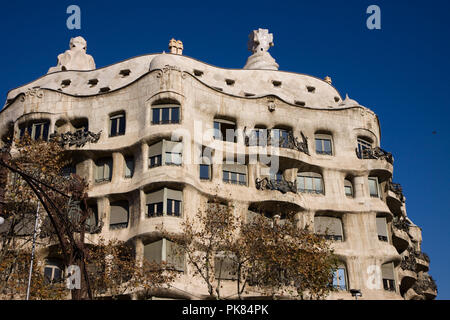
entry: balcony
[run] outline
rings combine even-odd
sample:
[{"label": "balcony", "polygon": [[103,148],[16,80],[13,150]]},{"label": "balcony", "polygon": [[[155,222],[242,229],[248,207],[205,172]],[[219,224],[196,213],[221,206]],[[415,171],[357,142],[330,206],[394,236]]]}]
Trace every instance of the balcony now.
[{"label": "balcony", "polygon": [[402,223],[403,224],[396,225],[396,222],[394,222],[392,230],[392,239],[394,247],[396,248],[399,253],[401,253],[407,249],[409,247],[410,243],[410,239],[407,233],[404,228],[407,228],[408,226]]},{"label": "balcony", "polygon": [[297,137],[295,137],[292,131],[286,131],[285,134],[281,134],[278,138],[272,134],[273,129],[258,129],[267,132],[267,136],[263,137],[253,131],[252,135],[245,135],[245,144],[247,147],[252,146],[272,146],[300,151],[310,156],[308,144],[308,140],[302,132],[301,133],[302,141],[299,141]]},{"label": "balcony", "polygon": [[414,284],[412,287],[413,290],[419,294],[424,296],[426,300],[430,300],[434,299],[437,295],[437,286],[434,280],[430,275],[426,274],[422,274]]},{"label": "balcony", "polygon": [[65,133],[58,134],[54,133],[49,137],[52,139],[56,139],[57,142],[63,147],[67,145],[68,147],[74,146],[78,148],[84,147],[85,143],[97,143],[100,138],[102,131],[96,134],[90,131],[78,130],[74,132],[69,131]]},{"label": "balcony", "polygon": [[427,254],[426,254],[422,252],[417,252],[417,250],[414,254],[415,260],[417,267],[416,269],[418,272],[423,271],[425,272],[429,270],[429,266],[430,260]]},{"label": "balcony", "polygon": [[293,182],[285,180],[284,178],[276,180],[265,177],[266,178],[260,179],[256,179],[255,183],[258,190],[274,190],[279,191],[284,194],[288,192],[297,193],[297,188],[296,181]]},{"label": "balcony", "polygon": [[356,153],[358,158],[361,159],[376,159],[385,160],[392,165],[393,165],[394,160],[392,154],[384,150],[379,147],[370,148],[366,147],[360,151],[356,147]]}]

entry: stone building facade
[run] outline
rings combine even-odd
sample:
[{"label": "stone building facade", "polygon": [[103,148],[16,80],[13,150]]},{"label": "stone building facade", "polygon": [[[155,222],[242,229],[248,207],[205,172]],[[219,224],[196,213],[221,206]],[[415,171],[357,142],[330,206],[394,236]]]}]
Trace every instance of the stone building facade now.
[{"label": "stone building facade", "polygon": [[86,41],[80,37],[71,40],[71,49],[58,57],[58,65],[37,80],[10,91],[0,115],[0,137],[12,126],[17,137],[28,131],[33,138],[47,138],[52,134],[61,135],[74,152],[73,165],[67,172],[76,172],[89,182],[90,204],[95,213],[88,241],[96,241],[99,236],[134,242],[138,255],[159,260],[176,261],[181,274],[171,290],[160,293],[161,297],[194,297],[207,293],[201,281],[190,276],[191,270],[185,261],[171,257],[173,245],[170,241],[158,238],[158,228],[162,223],[169,232],[179,232],[184,217],[192,217],[207,204],[209,197],[216,195],[232,204],[236,215],[246,220],[256,207],[271,215],[282,215],[280,207],[295,211],[301,225],[324,235],[330,240],[342,265],[336,272],[335,285],[340,289],[330,295],[329,299],[353,299],[351,289],[361,290],[362,299],[434,299],[437,293],[433,280],[428,275],[429,259],[421,250],[421,229],[407,217],[401,186],[392,182],[394,158],[382,149],[379,120],[374,112],[348,97],[342,98],[329,77],[324,80],[312,76],[278,70],[278,65],[268,52],[274,41],[267,30],[258,29],[249,36],[249,49],[253,52],[243,69],[222,69],[182,55],[183,43],[171,39],[169,53],[142,55],[97,70],[92,57],[86,54]]}]

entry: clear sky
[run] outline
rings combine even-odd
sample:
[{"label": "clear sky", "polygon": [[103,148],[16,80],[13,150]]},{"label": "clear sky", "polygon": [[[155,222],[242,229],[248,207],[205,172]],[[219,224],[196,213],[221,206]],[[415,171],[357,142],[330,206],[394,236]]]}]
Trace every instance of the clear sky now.
[{"label": "clear sky", "polygon": [[[56,56],[67,49],[70,37],[81,35],[88,41],[88,53],[94,57],[97,67],[105,66],[137,55],[167,51],[168,41],[173,37],[184,42],[184,54],[220,67],[242,68],[249,54],[246,43],[248,35],[254,28],[268,28],[274,35],[275,46],[269,50],[283,70],[309,74],[322,78],[329,75],[342,96],[349,92],[350,97],[373,110],[379,117],[382,130],[382,148],[394,152],[395,162],[394,181],[402,184],[407,200],[408,216],[423,229],[423,251],[429,254],[431,259],[431,274],[436,280],[439,292],[438,299],[450,299],[450,248],[449,171],[450,147],[449,140],[450,92],[450,0],[416,0],[374,1],[359,0],[259,1],[250,2],[242,1],[140,1],[134,0],[120,1],[24,1],[1,1],[0,31],[2,43],[0,65],[0,91],[2,103],[6,98],[7,91],[33,80],[46,73],[49,67],[56,65]],[[66,9],[72,3],[81,7],[81,30],[68,30],[66,26]],[[381,8],[381,30],[368,30],[366,26],[366,8],[374,3]]]}]

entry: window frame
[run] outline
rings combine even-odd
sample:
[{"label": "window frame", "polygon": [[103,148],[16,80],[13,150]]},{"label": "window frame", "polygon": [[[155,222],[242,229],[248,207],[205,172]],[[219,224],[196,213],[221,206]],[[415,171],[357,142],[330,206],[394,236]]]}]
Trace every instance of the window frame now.
[{"label": "window frame", "polygon": [[[323,176],[321,174],[314,172],[299,172],[296,179],[297,183],[297,191],[303,193],[316,194],[321,195],[325,195],[325,189]],[[315,181],[318,181],[316,180],[320,180],[321,190],[316,190],[316,185]],[[307,184],[307,179],[311,179],[311,183],[312,189],[308,189],[307,187],[308,183]],[[302,189],[300,188],[301,184],[299,183],[299,179],[303,179],[303,184],[304,188]]]},{"label": "window frame", "polygon": [[[332,135],[328,134],[317,134],[316,132],[315,137],[315,151],[317,155],[334,156],[334,152],[333,139]],[[330,148],[330,152],[325,151],[325,141],[329,141]],[[317,145],[318,145],[318,141],[320,141],[321,147],[322,150],[318,150]]]},{"label": "window frame", "polygon": [[[381,199],[381,190],[379,181],[378,177],[374,176],[370,176],[369,175],[368,180],[369,196],[372,198],[377,198]],[[371,193],[371,190],[370,181],[375,181],[377,194],[375,195]]]},{"label": "window frame", "polygon": [[[126,113],[124,111],[110,115],[109,124],[109,137],[114,137],[121,136],[126,134]],[[113,123],[115,123],[115,132],[113,132]],[[122,123],[123,125],[123,132],[121,131],[122,129]]]},{"label": "window frame", "polygon": [[[151,107],[151,125],[155,125],[176,124],[180,124],[181,122],[181,105],[177,104],[156,104]],[[166,109],[170,110],[168,112],[168,120],[164,122],[163,118],[164,110],[168,110]],[[158,121],[155,121],[155,111],[158,110]],[[177,110],[177,112],[178,116],[176,121],[173,119],[175,114],[174,111]]]}]

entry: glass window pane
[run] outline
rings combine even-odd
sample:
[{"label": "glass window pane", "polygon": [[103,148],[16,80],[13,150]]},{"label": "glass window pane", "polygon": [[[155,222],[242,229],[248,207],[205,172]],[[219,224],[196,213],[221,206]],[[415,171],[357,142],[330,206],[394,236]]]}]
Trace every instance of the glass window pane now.
[{"label": "glass window pane", "polygon": [[229,180],[229,172],[227,171],[223,171],[223,180],[224,182],[228,182]]},{"label": "glass window pane", "polygon": [[155,124],[159,124],[160,122],[160,108],[153,108],[152,111],[152,122]]},{"label": "glass window pane", "polygon": [[237,181],[237,173],[233,172],[231,172],[231,182],[233,183],[237,183],[238,179]]},{"label": "glass window pane", "polygon": [[169,123],[170,117],[170,108],[162,108],[162,123],[166,124]]},{"label": "glass window pane", "polygon": [[179,123],[179,109],[177,106],[176,108],[172,108],[171,122],[174,123]]},{"label": "glass window pane", "polygon": [[299,191],[303,192],[305,190],[305,186],[304,177],[297,177],[297,186]]},{"label": "glass window pane", "polygon": [[163,215],[163,202],[159,202],[161,203],[157,203],[157,214],[158,216]]},{"label": "glass window pane", "polygon": [[311,177],[305,177],[306,189],[308,191],[313,191],[313,182]]},{"label": "glass window pane", "polygon": [[123,116],[119,118],[119,134],[121,135],[125,134],[125,116]]},{"label": "glass window pane", "polygon": [[111,125],[110,132],[110,136],[115,136],[117,133],[117,119],[111,119]]},{"label": "glass window pane", "polygon": [[324,152],[331,155],[332,153],[332,151],[331,140],[325,139],[324,141],[323,139]]},{"label": "glass window pane", "polygon": [[173,200],[169,199],[167,201],[167,213],[168,215],[172,215],[173,213],[173,208],[172,203],[173,205]]},{"label": "glass window pane", "polygon": [[375,179],[369,179],[369,183],[370,195],[374,197],[378,197],[378,191],[377,180]]},{"label": "glass window pane", "polygon": [[44,124],[42,138],[44,140],[48,140],[49,127],[49,123],[48,122]]},{"label": "glass window pane", "polygon": [[345,193],[347,196],[351,196],[353,195],[352,192],[352,187],[348,186],[345,186]]},{"label": "glass window pane", "polygon": [[208,179],[210,179],[209,172],[209,167],[211,166],[202,164],[200,166],[200,179],[210,180]]},{"label": "glass window pane", "polygon": [[242,185],[246,185],[246,175],[244,174],[239,174],[239,183]]},{"label": "glass window pane", "polygon": [[36,124],[34,127],[34,140],[37,140],[41,138],[41,124]]},{"label": "glass window pane", "polygon": [[314,188],[316,192],[321,193],[323,192],[322,179],[320,178],[314,178]]},{"label": "glass window pane", "polygon": [[174,211],[175,216],[180,216],[181,214],[181,207],[180,209],[181,202],[179,201],[174,201],[174,206],[175,204]]},{"label": "glass window pane", "polygon": [[315,140],[316,144],[316,152],[318,153],[322,153],[323,151],[322,145],[322,141],[321,139],[317,139]]},{"label": "glass window pane", "polygon": [[218,140],[221,140],[222,139],[222,135],[220,129],[220,123],[215,121],[214,124],[214,138]]}]

